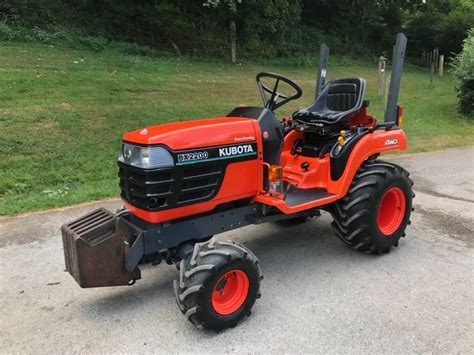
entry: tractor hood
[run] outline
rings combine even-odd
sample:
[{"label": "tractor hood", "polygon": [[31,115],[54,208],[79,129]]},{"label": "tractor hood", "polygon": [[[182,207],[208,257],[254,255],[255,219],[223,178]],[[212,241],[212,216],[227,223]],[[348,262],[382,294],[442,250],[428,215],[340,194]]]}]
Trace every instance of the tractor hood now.
[{"label": "tractor hood", "polygon": [[123,137],[123,141],[144,145],[164,145],[174,150],[181,150],[222,145],[232,144],[244,142],[256,141],[260,134],[260,130],[256,119],[237,117],[220,117],[218,118],[205,119],[190,121],[185,121],[162,124],[126,133]]}]

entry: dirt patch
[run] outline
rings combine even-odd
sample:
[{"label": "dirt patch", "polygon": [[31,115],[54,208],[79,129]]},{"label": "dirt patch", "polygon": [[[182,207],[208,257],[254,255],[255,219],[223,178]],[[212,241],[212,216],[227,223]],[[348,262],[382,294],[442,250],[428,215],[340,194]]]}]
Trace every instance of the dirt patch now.
[{"label": "dirt patch", "polygon": [[474,203],[474,200],[466,199],[467,198],[458,197],[446,194],[440,193],[431,189],[424,187],[417,186],[415,190],[416,191],[418,191],[422,193],[428,194],[435,197],[450,199],[452,200],[459,201]]},{"label": "dirt patch", "polygon": [[134,89],[126,89],[126,91],[134,93],[147,93],[158,92],[161,90],[157,88],[136,88]]},{"label": "dirt patch", "polygon": [[65,110],[69,110],[73,108],[72,104],[64,102],[59,105],[60,108]]},{"label": "dirt patch", "polygon": [[42,242],[48,238],[44,233],[30,233],[31,228],[22,228],[19,226],[10,224],[8,227],[4,226],[0,226],[0,249],[10,245],[23,245],[35,242]]},{"label": "dirt patch", "polygon": [[114,88],[110,90],[110,92],[113,96],[114,95],[121,92],[138,93],[151,93],[158,92],[161,90],[158,88],[132,88],[116,89]]},{"label": "dirt patch", "polygon": [[471,220],[457,215],[452,215],[448,212],[444,213],[438,211],[425,209],[417,205],[415,208],[416,213],[422,214],[425,219],[427,219],[431,228],[444,234],[453,239],[461,241],[469,248],[474,248],[474,242],[473,238],[474,232],[473,224]]},{"label": "dirt patch", "polygon": [[[438,191],[436,191],[432,188],[433,184],[428,180],[420,176],[413,174],[411,176],[415,183],[414,188],[415,192],[418,191],[422,193],[430,195],[435,197],[465,202],[474,203],[474,200],[463,197],[455,196],[449,194],[445,194]],[[464,183],[459,184],[464,187]]]}]

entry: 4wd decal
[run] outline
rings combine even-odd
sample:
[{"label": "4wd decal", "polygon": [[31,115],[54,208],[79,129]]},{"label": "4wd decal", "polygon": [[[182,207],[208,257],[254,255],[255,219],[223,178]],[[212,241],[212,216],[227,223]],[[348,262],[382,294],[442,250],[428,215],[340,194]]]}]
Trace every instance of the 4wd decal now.
[{"label": "4wd decal", "polygon": [[398,144],[398,139],[387,139],[385,142],[385,146],[396,145]]},{"label": "4wd decal", "polygon": [[198,150],[191,150],[179,152],[176,152],[176,164],[181,165],[197,163],[219,160],[229,160],[236,161],[251,160],[257,157],[257,142],[252,142],[250,143],[229,145],[205,148],[202,148]]}]

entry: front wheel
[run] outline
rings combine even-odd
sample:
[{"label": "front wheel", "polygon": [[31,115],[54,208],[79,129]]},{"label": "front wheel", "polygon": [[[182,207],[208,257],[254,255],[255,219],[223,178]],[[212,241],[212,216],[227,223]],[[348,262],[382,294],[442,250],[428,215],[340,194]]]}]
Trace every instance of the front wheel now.
[{"label": "front wheel", "polygon": [[363,252],[377,254],[388,252],[392,246],[398,246],[399,239],[405,236],[405,230],[410,221],[410,216],[412,209],[412,199],[414,195],[412,188],[413,184],[407,171],[397,165],[382,161],[369,160],[359,168],[346,196],[332,205],[331,212],[334,220],[333,225],[337,236],[350,247]]},{"label": "front wheel", "polygon": [[260,297],[260,282],[263,278],[257,258],[246,248],[236,243],[212,240],[208,242],[196,244],[193,253],[186,259],[181,261],[179,280],[175,280],[174,286],[177,303],[181,311],[191,323],[200,328],[206,328],[214,330],[220,330],[235,326],[241,319],[250,313],[256,299]]}]

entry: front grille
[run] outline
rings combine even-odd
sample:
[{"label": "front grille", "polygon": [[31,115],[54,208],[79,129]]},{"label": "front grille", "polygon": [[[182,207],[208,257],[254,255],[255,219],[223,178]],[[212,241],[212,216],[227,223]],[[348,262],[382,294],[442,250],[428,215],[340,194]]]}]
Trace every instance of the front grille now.
[{"label": "front grille", "polygon": [[121,197],[130,204],[139,208],[151,211],[155,211],[183,206],[184,205],[208,200],[214,197],[217,193],[221,184],[225,169],[225,164],[216,164],[202,163],[148,170],[133,167],[119,162],[119,170]]}]

